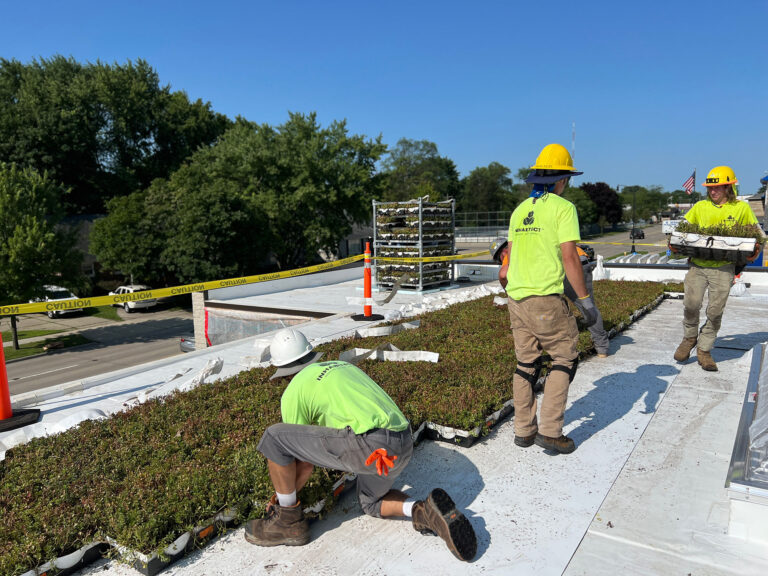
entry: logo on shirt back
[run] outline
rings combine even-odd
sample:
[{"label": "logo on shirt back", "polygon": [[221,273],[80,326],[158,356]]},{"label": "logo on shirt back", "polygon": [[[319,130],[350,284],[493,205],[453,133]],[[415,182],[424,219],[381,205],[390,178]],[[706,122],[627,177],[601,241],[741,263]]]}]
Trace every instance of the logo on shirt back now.
[{"label": "logo on shirt back", "polygon": [[524,218],[522,223],[524,227],[514,229],[516,233],[521,232],[540,232],[542,228],[538,227],[534,227],[530,226],[534,223],[534,211],[530,211],[527,216]]}]

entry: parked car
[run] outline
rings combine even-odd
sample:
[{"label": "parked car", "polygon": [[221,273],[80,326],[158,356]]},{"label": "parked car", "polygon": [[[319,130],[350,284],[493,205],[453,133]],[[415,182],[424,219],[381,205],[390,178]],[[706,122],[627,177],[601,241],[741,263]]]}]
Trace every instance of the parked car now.
[{"label": "parked car", "polygon": [[[128,301],[121,303],[114,303],[113,306],[122,306],[127,314],[139,309],[146,309],[155,306],[158,301],[154,298],[148,298],[146,299],[132,301]],[[151,290],[151,287],[144,285],[124,285],[109,293],[109,295],[120,295],[137,293]]]},{"label": "parked car", "polygon": [[180,348],[181,352],[191,352],[195,350],[195,340],[194,335],[190,334],[186,334],[180,338]]},{"label": "parked car", "polygon": [[[42,298],[37,298],[30,300],[30,303],[44,302],[65,300],[78,298],[79,297],[66,288],[53,285],[46,285],[43,287],[45,291],[45,296]],[[66,314],[78,312],[82,312],[83,308],[75,308],[71,309],[49,310],[47,312],[48,317],[52,319],[59,316]]]},{"label": "parked car", "polygon": [[576,245],[580,248],[586,253],[589,260],[592,261],[595,259],[594,249],[590,246],[587,244],[578,244]]},{"label": "parked car", "polygon": [[644,231],[641,229],[637,229],[633,228],[630,232],[630,239],[643,239],[645,238]]}]

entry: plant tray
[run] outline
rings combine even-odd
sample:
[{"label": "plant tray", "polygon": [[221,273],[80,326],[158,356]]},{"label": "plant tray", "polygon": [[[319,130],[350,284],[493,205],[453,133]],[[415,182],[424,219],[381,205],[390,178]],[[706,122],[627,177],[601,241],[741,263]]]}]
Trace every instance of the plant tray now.
[{"label": "plant tray", "polygon": [[732,262],[739,266],[747,263],[747,259],[754,251],[756,243],[755,238],[713,236],[691,233],[685,233],[674,231],[670,239],[670,246],[674,247],[680,253],[697,258],[709,260],[719,260]]},{"label": "plant tray", "polygon": [[513,413],[513,400],[510,399],[503,404],[502,408],[486,417],[485,424],[468,431],[441,425],[428,421],[423,422],[419,428],[413,434],[414,442],[417,443],[424,438],[434,440],[448,442],[463,447],[467,448],[473,445],[475,441],[482,437],[487,429],[491,428]]}]

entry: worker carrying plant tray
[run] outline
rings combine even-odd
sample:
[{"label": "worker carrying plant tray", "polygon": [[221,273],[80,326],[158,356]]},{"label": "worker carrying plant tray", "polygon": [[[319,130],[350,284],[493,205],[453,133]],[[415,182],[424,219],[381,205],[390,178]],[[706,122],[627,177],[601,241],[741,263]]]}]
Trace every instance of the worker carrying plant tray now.
[{"label": "worker carrying plant tray", "polygon": [[275,495],[268,506],[266,519],[251,519],[246,523],[245,537],[248,542],[261,546],[304,545],[310,541],[309,528],[297,495],[309,478],[315,466],[357,474],[357,496],[364,513],[377,518],[410,517],[415,530],[424,533],[434,533],[443,539],[452,553],[461,560],[468,561],[474,558],[477,548],[476,536],[472,525],[442,488],[433,489],[425,500],[415,500],[391,486],[409,463],[413,452],[412,436],[409,422],[387,393],[360,369],[349,363],[341,361],[318,362],[322,354],[315,351],[304,335],[292,327],[276,332],[270,347],[272,362],[278,368],[272,379],[293,376],[281,398],[282,423],[269,426],[256,447],[266,457]]},{"label": "worker carrying plant tray", "polygon": [[[736,265],[733,261],[698,258],[690,257],[690,266],[684,281],[684,296],[683,339],[674,353],[674,359],[679,362],[687,361],[694,347],[697,347],[697,362],[705,371],[717,371],[717,365],[711,354],[721,323],[725,307],[736,272]],[[703,185],[708,191],[707,198],[696,203],[686,214],[678,229],[686,230],[688,224],[696,226],[705,234],[707,230],[733,228],[738,226],[746,229],[762,239],[762,233],[757,220],[748,203],[737,200],[734,186],[738,183],[734,170],[727,166],[717,166],[710,171]],[[704,297],[708,293],[705,324],[699,330],[700,314]],[[762,242],[756,242],[755,249],[746,261],[751,262],[759,257]],[[669,249],[677,253],[678,248],[670,242]]]}]

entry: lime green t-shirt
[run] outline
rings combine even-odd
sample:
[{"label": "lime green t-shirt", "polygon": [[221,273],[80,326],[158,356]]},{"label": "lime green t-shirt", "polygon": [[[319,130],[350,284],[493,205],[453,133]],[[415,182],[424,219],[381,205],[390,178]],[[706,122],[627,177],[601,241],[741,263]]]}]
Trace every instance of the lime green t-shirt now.
[{"label": "lime green t-shirt", "polygon": [[[747,202],[733,201],[718,205],[708,199],[698,202],[683,216],[688,222],[704,227],[720,225],[724,223],[732,225],[736,224],[747,225],[759,223]],[[729,263],[726,261],[691,258],[692,262],[702,267],[719,267]]]},{"label": "lime green t-shirt", "polygon": [[537,199],[528,198],[516,208],[511,217],[508,235],[510,254],[506,290],[510,298],[517,300],[534,295],[562,294],[564,274],[560,244],[571,241],[578,242],[580,237],[577,213],[573,204],[557,195],[549,193]]},{"label": "lime green t-shirt", "polygon": [[291,424],[312,425],[341,429],[349,426],[357,435],[376,428],[381,428],[393,431],[402,431],[408,428],[409,423],[392,399],[375,382],[356,366],[342,361],[328,361],[309,365],[294,376],[281,397],[281,410],[283,422]]}]

